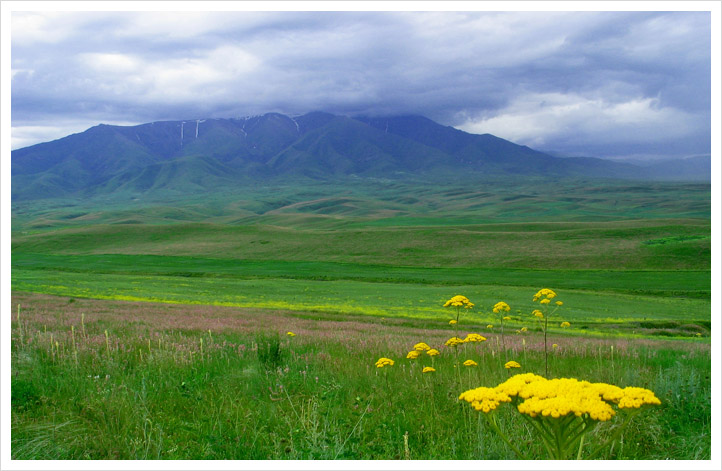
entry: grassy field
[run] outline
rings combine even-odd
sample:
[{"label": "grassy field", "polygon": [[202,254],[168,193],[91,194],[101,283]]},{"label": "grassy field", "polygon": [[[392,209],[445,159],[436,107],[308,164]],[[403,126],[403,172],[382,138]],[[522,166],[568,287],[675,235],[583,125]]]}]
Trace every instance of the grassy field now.
[{"label": "grassy field", "polygon": [[227,225],[277,225],[311,229],[329,229],[416,226],[437,226],[519,222],[582,222],[669,218],[696,218],[709,219],[711,190],[710,183],[639,182],[621,180],[583,179],[514,178],[500,183],[498,179],[468,181],[454,177],[435,181],[419,180],[407,175],[402,179],[356,178],[326,181],[278,179],[258,182],[249,181],[231,191],[209,195],[176,193],[151,195],[122,193],[101,196],[85,195],[81,198],[12,201],[12,230],[29,232],[103,224],[172,224],[192,222]]},{"label": "grassy field", "polygon": [[[500,186],[494,182],[437,187],[411,182],[373,181],[301,185],[296,183],[240,188],[237,194],[211,199],[143,200],[127,194],[112,200],[40,201],[13,204],[12,259],[12,455],[18,459],[510,459],[517,457],[482,416],[457,400],[460,393],[472,387],[496,385],[509,377],[505,360],[519,360],[522,372],[544,373],[547,358],[551,376],[650,388],[663,402],[637,416],[621,434],[624,413],[586,434],[580,456],[605,459],[709,459],[711,451],[711,237],[709,184],[570,181],[553,182],[531,179]],[[527,458],[543,459],[546,453],[533,431],[509,406],[495,413],[497,424],[529,452]],[[546,357],[543,324],[532,315],[534,292],[552,287],[564,303],[549,321]],[[467,295],[477,306],[464,312],[456,329],[448,324],[455,314],[441,305],[457,293]],[[485,343],[451,348],[443,344],[449,337],[473,332],[486,336]],[[424,341],[442,352],[437,358],[405,359],[414,344]],[[502,336],[500,315],[491,311],[499,300],[511,305]],[[373,363],[381,357],[393,358],[396,365],[379,369]],[[464,359],[475,359],[477,367],[462,366]],[[422,367],[434,365],[435,373],[421,373]],[[596,456],[595,446],[610,440]]]},{"label": "grassy field", "polygon": [[[543,336],[534,332],[506,336],[502,344],[499,333],[484,333],[487,342],[459,347],[458,353],[443,344],[448,337],[481,329],[463,316],[457,327],[396,319],[200,306],[73,299],[32,294],[16,294],[11,303],[21,308],[13,316],[12,455],[18,459],[516,459],[514,452],[494,432],[480,414],[458,400],[459,393],[480,385],[494,386],[511,375],[502,365],[512,359],[522,364],[521,372],[544,373]],[[596,459],[710,459],[710,343],[661,340],[584,339],[558,332],[550,335],[549,375],[652,389],[662,402],[634,418],[622,434],[601,450]],[[545,459],[541,442],[508,405],[495,412],[498,425],[533,459]],[[615,435],[625,414],[619,414],[587,435],[581,450],[584,458]],[[407,360],[405,355],[420,341],[440,350],[440,356]],[[394,365],[380,369],[373,365],[381,356],[396,360]],[[479,365],[467,368],[459,362],[473,358]],[[421,373],[423,366],[434,366],[435,372]]]},{"label": "grassy field", "polygon": [[474,315],[480,321],[490,321],[490,308],[502,298],[513,306],[518,327],[527,326],[531,307],[529,293],[551,285],[574,303],[567,316],[577,330],[612,335],[662,335],[688,337],[699,333],[708,336],[710,325],[710,257],[709,220],[634,220],[614,222],[520,224],[516,223],[466,226],[317,230],[268,226],[225,226],[206,224],[93,226],[18,236],[13,240],[12,285],[14,290],[76,297],[249,307],[432,319],[438,316],[437,305],[452,293],[471,293],[479,306]]},{"label": "grassy field", "polygon": [[[511,315],[515,328],[537,328],[531,313],[534,307],[530,296],[540,288],[512,286],[474,285],[435,285],[415,283],[375,282],[348,280],[319,281],[315,280],[280,280],[276,278],[242,279],[147,275],[98,274],[29,270],[13,273],[14,288],[19,291],[47,293],[69,297],[246,307],[324,312],[340,315],[361,314],[385,317],[448,321],[438,307],[453,294],[464,293],[476,299],[477,307],[468,316],[478,323],[494,323],[496,317],[490,310],[497,301],[504,300],[514,309]],[[565,320],[571,322],[575,331],[615,336],[632,334],[692,337],[699,333],[708,338],[710,330],[710,301],[704,299],[632,295],[589,290],[557,289],[569,307],[564,310]]]},{"label": "grassy field", "polygon": [[244,260],[315,261],[397,266],[550,269],[611,269],[710,270],[710,221],[701,219],[668,220],[663,219],[576,223],[520,223],[455,226],[430,226],[324,230],[296,227],[291,220],[282,226],[256,224],[235,226],[210,224],[140,225],[95,225],[31,234],[14,233],[13,253],[73,254],[181,255],[191,257]]}]

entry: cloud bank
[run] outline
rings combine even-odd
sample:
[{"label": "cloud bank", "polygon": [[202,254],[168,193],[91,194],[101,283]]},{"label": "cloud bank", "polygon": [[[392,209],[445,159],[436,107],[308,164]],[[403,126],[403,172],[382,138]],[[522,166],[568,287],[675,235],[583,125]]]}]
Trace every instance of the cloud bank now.
[{"label": "cloud bank", "polygon": [[348,115],[389,115],[418,114],[473,133],[490,133],[530,147],[576,155],[615,157],[627,155],[678,156],[710,153],[711,47],[710,12],[66,12],[12,12],[12,147],[17,148],[79,132],[98,123],[129,124],[161,120],[244,116],[276,111],[293,115],[319,110]]}]

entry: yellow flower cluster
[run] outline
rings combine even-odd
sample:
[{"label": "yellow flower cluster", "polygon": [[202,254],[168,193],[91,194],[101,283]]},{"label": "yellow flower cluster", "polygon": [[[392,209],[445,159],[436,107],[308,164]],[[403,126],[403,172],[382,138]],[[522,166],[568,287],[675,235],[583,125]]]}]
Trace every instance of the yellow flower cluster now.
[{"label": "yellow flower cluster", "polygon": [[511,320],[511,317],[507,316],[505,316],[504,315],[503,320]]},{"label": "yellow flower cluster", "polygon": [[449,321],[449,324],[452,325],[457,324],[457,321],[453,319]]},{"label": "yellow flower cluster", "polygon": [[413,350],[409,352],[406,357],[408,359],[415,359],[419,357],[420,353],[420,352],[416,350]]},{"label": "yellow flower cluster", "polygon": [[538,414],[544,417],[550,416],[556,418],[572,413],[579,417],[587,413],[592,420],[605,421],[610,419],[616,414],[611,405],[603,400],[604,396],[615,393],[612,389],[617,386],[599,384],[597,388],[586,382],[581,382],[575,379],[561,378],[530,383],[524,390],[520,391],[519,396],[527,399],[517,407],[520,412],[535,418]]},{"label": "yellow flower cluster", "polygon": [[504,365],[506,369],[515,368],[520,368],[521,366],[518,362],[514,361],[509,361]]},{"label": "yellow flower cluster", "polygon": [[486,327],[489,329],[492,329],[493,327],[493,325],[492,324],[488,324]]},{"label": "yellow flower cluster", "polygon": [[535,317],[542,319],[540,318],[544,318],[543,312],[539,310],[536,310],[532,311],[532,313]]},{"label": "yellow flower cluster", "polygon": [[521,330],[521,332],[527,332],[528,330],[528,328],[526,327],[522,327]]},{"label": "yellow flower cluster", "polygon": [[[554,299],[552,298],[556,297],[556,293],[550,289],[546,288],[544,288],[536,293],[533,298],[533,301],[537,301],[541,298],[545,298],[549,300]],[[548,300],[547,303],[549,302]]]},{"label": "yellow flower cluster", "polygon": [[475,305],[469,301],[469,299],[462,295],[458,295],[453,297],[444,304],[443,307],[460,307],[471,308]]},{"label": "yellow flower cluster", "polygon": [[624,396],[618,401],[618,408],[639,408],[643,405],[647,404],[656,405],[660,405],[661,401],[655,396],[653,392],[647,389],[636,387],[627,387],[622,390]]},{"label": "yellow flower cluster", "polygon": [[292,332],[288,331],[286,335],[292,337],[296,336],[296,334]]},{"label": "yellow flower cluster", "polygon": [[570,323],[565,321],[566,322],[562,322],[560,326],[563,328],[565,328],[570,327]]},{"label": "yellow flower cluster", "polygon": [[388,366],[392,366],[394,365],[394,361],[388,358],[382,357],[375,364],[377,368],[381,368],[388,365]]},{"label": "yellow flower cluster", "polygon": [[422,373],[424,373],[435,372],[436,370],[434,368],[430,367],[425,367],[422,369]]},{"label": "yellow flower cluster", "polygon": [[469,333],[463,341],[464,342],[483,342],[487,340],[487,339],[479,334],[471,333]]},{"label": "yellow flower cluster", "polygon": [[510,311],[510,307],[507,303],[503,302],[499,302],[494,305],[493,310],[494,313],[499,313],[503,311],[505,312],[509,312]]},{"label": "yellow flower cluster", "polygon": [[464,361],[463,365],[468,366],[477,366],[478,364],[478,363],[470,359],[465,361]]},{"label": "yellow flower cluster", "polygon": [[464,343],[464,340],[461,339],[457,337],[452,337],[445,342],[445,345],[451,347],[455,347],[460,344]]},{"label": "yellow flower cluster", "polygon": [[436,349],[429,349],[426,353],[430,356],[434,356],[439,355],[440,352]]},{"label": "yellow flower cluster", "polygon": [[414,346],[414,350],[419,351],[423,351],[428,350],[431,348],[426,343],[422,342],[415,345]]},{"label": "yellow flower cluster", "polygon": [[565,378],[548,380],[543,377],[529,373],[514,376],[494,388],[483,387],[466,391],[459,396],[459,400],[467,400],[474,409],[487,412],[495,409],[500,402],[511,402],[514,396],[523,401],[517,407],[518,411],[531,417],[545,417],[558,418],[573,414],[578,417],[586,415],[593,420],[602,421],[610,420],[616,413],[612,405],[616,405],[620,408],[638,408],[644,405],[657,405],[662,404],[652,391],[643,388],[629,387],[623,389],[606,383],[591,383],[571,378]]},{"label": "yellow flower cluster", "polygon": [[495,388],[480,387],[478,388],[466,391],[459,396],[459,400],[464,400],[470,403],[473,409],[487,413],[496,409],[501,402],[511,402],[511,398],[503,392],[499,391]]}]

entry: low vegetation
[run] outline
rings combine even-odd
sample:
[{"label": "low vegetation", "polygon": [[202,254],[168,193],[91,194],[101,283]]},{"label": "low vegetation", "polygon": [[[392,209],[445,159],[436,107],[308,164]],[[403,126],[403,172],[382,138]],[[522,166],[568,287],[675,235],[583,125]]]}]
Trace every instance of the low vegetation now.
[{"label": "low vegetation", "polygon": [[[508,333],[503,349],[498,333],[467,320],[468,311],[462,312],[458,324],[448,325],[455,315],[438,306],[438,319],[432,324],[359,316],[307,317],[294,312],[74,299],[32,294],[16,294],[11,302],[20,308],[13,316],[12,457],[20,459],[517,459],[514,451],[487,423],[484,416],[459,399],[462,392],[482,386],[493,387],[517,373],[543,374],[545,359],[540,332]],[[661,340],[583,339],[561,332],[549,334],[549,377],[572,377],[602,383],[649,388],[662,403],[636,417],[620,432],[620,421],[605,421],[588,433],[580,449],[582,459],[591,455],[602,444],[609,443],[593,457],[600,459],[709,459],[711,418],[710,345],[702,339],[685,342]],[[548,454],[535,431],[515,415],[514,409],[499,408],[495,416],[496,425],[532,458],[543,459]],[[445,344],[451,336],[480,332],[486,340],[449,347]],[[424,353],[413,359],[406,357],[420,341],[440,352],[435,357]],[[512,373],[503,365],[514,360],[521,366]],[[393,365],[375,366],[381,356],[393,360]]]},{"label": "low vegetation", "polygon": [[[507,183],[434,185],[423,182],[371,179],[316,183],[278,182],[239,188],[235,194],[151,199],[132,194],[92,195],[84,200],[31,200],[13,206],[12,259],[12,457],[16,459],[636,459],[711,459],[711,232],[709,184],[567,180],[558,182],[530,178]],[[594,417],[574,399],[559,394],[557,378],[581,394],[606,390],[606,398],[595,397]],[[551,392],[563,408],[534,408],[521,399],[543,399]],[[520,381],[537,384],[532,392],[513,387]]]}]

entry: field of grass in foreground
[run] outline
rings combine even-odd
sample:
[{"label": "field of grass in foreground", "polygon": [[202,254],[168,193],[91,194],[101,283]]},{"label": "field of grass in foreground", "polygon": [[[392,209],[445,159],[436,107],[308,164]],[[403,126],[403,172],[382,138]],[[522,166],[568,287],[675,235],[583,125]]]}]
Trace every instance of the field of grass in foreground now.
[{"label": "field of grass in foreground", "polygon": [[[14,292],[12,334],[12,458],[21,459],[515,459],[513,452],[487,427],[480,414],[459,402],[459,393],[471,387],[496,385],[509,375],[502,365],[508,358],[522,363],[521,371],[543,374],[544,360],[541,334],[506,335],[503,345],[498,333],[483,332],[488,341],[463,347],[458,358],[443,343],[456,332],[446,323],[432,327],[414,320],[216,307],[76,299]],[[548,341],[559,346],[550,354],[550,375],[652,389],[663,403],[638,415],[620,437],[606,447],[598,459],[710,459],[711,398],[710,343],[662,340],[592,339],[554,332]],[[531,458],[544,459],[541,443],[506,407],[497,411],[499,424]],[[581,458],[614,434],[619,421],[611,420],[588,435]],[[408,360],[404,356],[419,341],[441,350],[440,356]],[[462,315],[458,330],[461,335],[480,329]],[[373,364],[380,356],[395,359],[395,366],[378,369]],[[476,367],[453,366],[467,358],[479,362]],[[436,373],[421,373],[421,367],[434,365]]]}]

